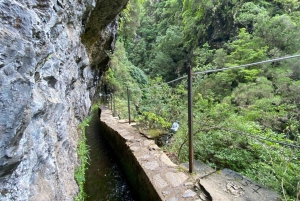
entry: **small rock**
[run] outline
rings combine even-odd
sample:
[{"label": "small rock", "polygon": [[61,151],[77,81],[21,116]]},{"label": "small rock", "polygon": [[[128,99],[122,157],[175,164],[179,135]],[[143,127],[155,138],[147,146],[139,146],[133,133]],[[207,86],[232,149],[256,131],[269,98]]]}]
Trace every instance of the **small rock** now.
[{"label": "small rock", "polygon": [[183,185],[187,186],[192,186],[194,184],[192,182],[188,182]]},{"label": "small rock", "polygon": [[187,189],[182,197],[185,198],[193,197],[197,194],[195,192],[189,189],[188,190]]},{"label": "small rock", "polygon": [[171,193],[168,191],[162,191],[163,196],[165,196]]},{"label": "small rock", "polygon": [[151,157],[148,155],[144,155],[139,158],[143,159],[147,159]]},{"label": "small rock", "polygon": [[167,200],[168,201],[178,201],[179,199],[175,197],[173,197]]}]

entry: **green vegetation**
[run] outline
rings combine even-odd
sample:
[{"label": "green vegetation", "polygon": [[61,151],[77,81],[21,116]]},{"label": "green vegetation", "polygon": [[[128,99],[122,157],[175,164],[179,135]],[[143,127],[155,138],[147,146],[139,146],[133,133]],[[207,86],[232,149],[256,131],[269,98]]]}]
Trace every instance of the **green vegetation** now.
[{"label": "green vegetation", "polygon": [[85,192],[84,191],[85,176],[85,172],[87,168],[88,160],[88,155],[89,153],[87,144],[86,144],[85,127],[88,126],[89,121],[91,120],[91,116],[87,118],[80,124],[79,125],[79,129],[80,129],[82,133],[80,141],[78,142],[77,153],[81,161],[81,165],[75,170],[75,178],[78,184],[79,188],[79,192],[76,198],[74,199],[77,201],[84,201],[86,196]]},{"label": "green vegetation", "polygon": [[[190,64],[195,72],[245,64],[300,53],[300,2],[295,0],[269,0],[251,1],[231,0],[227,1],[169,0],[154,1],[146,0],[138,3],[132,1],[122,17],[119,36],[114,53],[111,57],[110,69],[106,74],[104,81],[116,96],[116,108],[122,118],[127,118],[127,104],[126,87],[129,87],[131,96],[131,109],[133,118],[149,129],[167,130],[171,123],[176,120],[180,120],[180,129],[173,138],[173,142],[165,150],[177,155],[182,162],[187,161],[188,157],[187,130],[187,79],[166,84],[162,84],[186,74],[186,67]],[[283,200],[293,201],[300,198],[300,92],[300,58],[260,65],[246,68],[194,76],[193,83],[193,102],[195,158],[204,162],[218,169],[229,168],[237,171],[280,194]]]},{"label": "green vegetation", "polygon": [[[89,148],[87,144],[86,143],[87,139],[85,133],[85,129],[88,125],[89,127],[89,122],[91,121],[93,113],[90,113],[92,114],[81,122],[78,127],[81,130],[81,134],[80,139],[78,143],[77,152],[79,159],[80,157],[81,162],[80,166],[75,170],[75,178],[79,187],[79,192],[77,196],[75,197],[75,201],[84,201],[87,195],[86,194],[84,191],[85,176],[85,172],[87,168],[89,156]],[[91,110],[92,112],[98,108],[97,104],[93,104]]]}]

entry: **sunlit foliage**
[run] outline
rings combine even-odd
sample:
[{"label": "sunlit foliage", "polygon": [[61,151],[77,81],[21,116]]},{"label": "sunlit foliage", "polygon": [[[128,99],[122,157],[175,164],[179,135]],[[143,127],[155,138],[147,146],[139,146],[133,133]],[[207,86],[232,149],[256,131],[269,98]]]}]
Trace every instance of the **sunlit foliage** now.
[{"label": "sunlit foliage", "polygon": [[[104,81],[117,95],[117,108],[123,118],[126,118],[126,87],[130,87],[133,118],[149,128],[156,128],[168,130],[168,126],[175,120],[179,120],[181,127],[165,150],[176,155],[181,162],[187,161],[188,155],[187,130],[187,94],[186,79],[168,84],[164,83],[186,74],[186,67],[191,64],[194,72],[235,66],[270,59],[300,52],[300,6],[297,0],[244,1],[238,0],[183,0],[164,0],[156,1],[147,0],[137,3],[132,1],[123,15],[116,50],[111,59],[110,69],[106,74]],[[299,148],[300,144],[300,62],[299,58],[240,69],[195,76],[193,83],[195,158],[204,162],[217,169],[230,168],[278,192],[284,200],[298,200],[300,196],[300,152]]]}]

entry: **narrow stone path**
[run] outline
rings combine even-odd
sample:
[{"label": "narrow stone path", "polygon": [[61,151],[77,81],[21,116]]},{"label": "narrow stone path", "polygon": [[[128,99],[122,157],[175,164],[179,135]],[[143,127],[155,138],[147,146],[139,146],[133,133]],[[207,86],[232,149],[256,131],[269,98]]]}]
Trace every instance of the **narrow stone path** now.
[{"label": "narrow stone path", "polygon": [[128,124],[124,123],[120,123],[115,119],[112,116],[110,111],[106,109],[102,108],[101,117],[101,121],[114,130],[124,139],[126,140],[126,144],[129,148],[137,160],[138,165],[142,168],[143,171],[147,176],[150,182],[158,194],[161,200],[173,201],[180,200],[197,200],[197,196],[195,191],[191,190],[193,188],[194,180],[190,175],[179,166],[173,163],[159,147],[155,144],[153,140],[149,140],[138,132],[137,130]]},{"label": "narrow stone path", "polygon": [[[195,162],[195,173],[190,174],[185,166],[189,164],[179,165],[174,164],[160,148],[151,140],[142,135],[133,127],[127,123],[121,122],[112,117],[111,111],[106,108],[101,108],[101,115],[100,119],[102,123],[109,128],[107,131],[110,136],[108,140],[115,141],[114,143],[119,144],[114,149],[121,148],[115,152],[125,152],[119,154],[120,157],[124,156],[129,158],[128,151],[135,159],[135,164],[130,164],[135,167],[136,174],[144,174],[144,176],[138,175],[140,184],[139,185],[151,186],[157,193],[160,200],[171,201],[206,201],[210,200],[227,201],[265,201],[274,201],[279,199],[277,194],[255,183],[233,171],[226,169],[222,171],[216,171],[204,164],[199,162]],[[125,143],[129,151],[121,150],[122,143]],[[149,200],[155,200],[151,199],[149,196]]]}]

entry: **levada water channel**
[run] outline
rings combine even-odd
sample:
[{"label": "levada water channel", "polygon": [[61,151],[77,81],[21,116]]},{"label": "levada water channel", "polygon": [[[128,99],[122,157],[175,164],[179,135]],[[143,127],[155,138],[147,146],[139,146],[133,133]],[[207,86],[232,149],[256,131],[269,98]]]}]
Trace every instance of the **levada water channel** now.
[{"label": "levada water channel", "polygon": [[99,126],[100,121],[98,117],[97,110],[93,114],[91,121],[86,129],[87,144],[89,145],[90,153],[89,165],[86,174],[86,178],[85,191],[88,196],[86,201],[137,201],[138,199],[134,198],[132,190],[131,190],[119,163],[117,157],[112,149],[106,142]]}]

